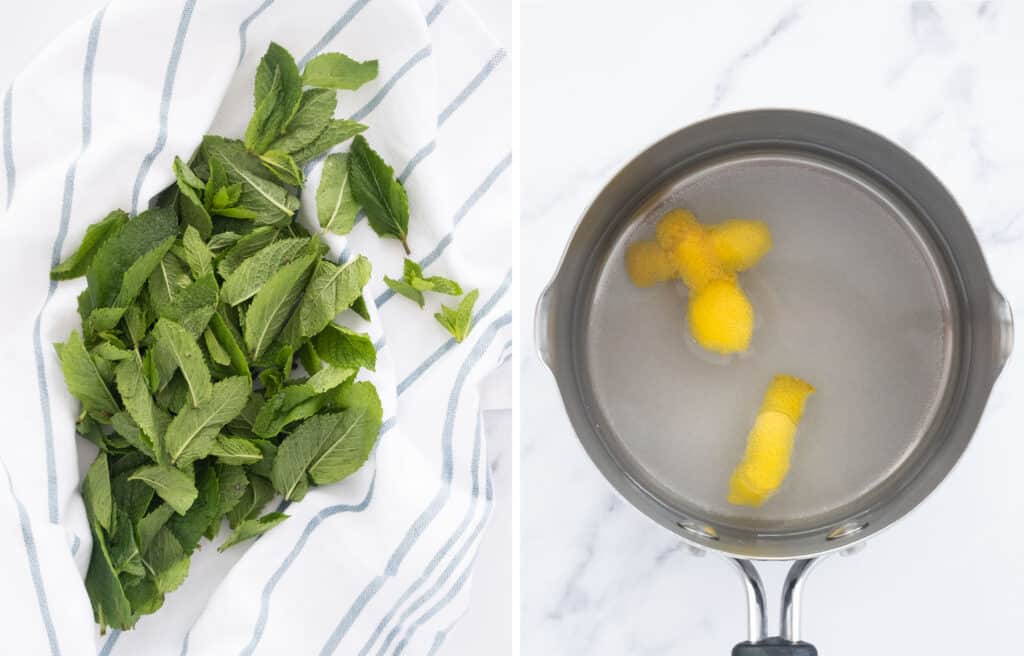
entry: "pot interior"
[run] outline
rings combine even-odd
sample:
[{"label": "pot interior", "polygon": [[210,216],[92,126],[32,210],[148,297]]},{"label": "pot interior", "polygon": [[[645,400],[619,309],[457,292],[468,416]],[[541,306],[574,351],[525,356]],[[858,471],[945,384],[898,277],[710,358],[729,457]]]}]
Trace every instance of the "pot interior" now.
[{"label": "pot interior", "polygon": [[[625,477],[674,517],[683,532],[701,531],[727,540],[724,549],[757,556],[762,541],[859,526],[857,519],[900,492],[907,479],[919,472],[943,439],[940,424],[949,403],[962,341],[958,295],[941,249],[918,216],[883,184],[844,162],[797,148],[739,149],[680,168],[607,226],[590,253],[575,299],[573,360],[582,403],[593,431]],[[687,291],[679,281],[640,290],[629,282],[624,263],[625,250],[633,241],[653,239],[655,224],[669,208],[689,208],[705,224],[733,218],[757,218],[768,222],[775,246],[754,269],[738,275],[757,315],[751,351],[729,359],[708,354],[693,342],[686,325]],[[789,474],[780,491],[759,508],[730,505],[726,499],[730,474],[740,459],[764,391],[775,374],[799,375],[817,387],[798,430]],[[761,556],[785,555],[769,548]]]}]

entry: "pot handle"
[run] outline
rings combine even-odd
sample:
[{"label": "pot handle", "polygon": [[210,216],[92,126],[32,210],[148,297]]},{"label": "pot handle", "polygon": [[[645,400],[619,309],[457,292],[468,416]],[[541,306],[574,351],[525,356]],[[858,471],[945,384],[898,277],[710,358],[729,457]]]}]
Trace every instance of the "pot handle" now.
[{"label": "pot handle", "polygon": [[995,318],[997,345],[999,362],[998,364],[1000,371],[1012,353],[1014,338],[1014,331],[1012,311],[1010,305],[999,291],[994,288],[992,291],[996,316]]},{"label": "pot handle", "polygon": [[738,644],[732,649],[732,656],[818,656],[817,648],[800,640],[800,610],[803,584],[810,569],[818,562],[819,557],[794,561],[788,573],[783,586],[780,626],[780,637],[766,637],[767,615],[764,584],[752,561],[740,559],[734,559],[745,585],[748,610],[748,640]]},{"label": "pot handle", "polygon": [[536,347],[539,355],[549,369],[554,370],[554,359],[551,340],[552,320],[551,316],[554,291],[554,280],[542,292],[538,300],[535,313],[535,322],[534,326]]}]

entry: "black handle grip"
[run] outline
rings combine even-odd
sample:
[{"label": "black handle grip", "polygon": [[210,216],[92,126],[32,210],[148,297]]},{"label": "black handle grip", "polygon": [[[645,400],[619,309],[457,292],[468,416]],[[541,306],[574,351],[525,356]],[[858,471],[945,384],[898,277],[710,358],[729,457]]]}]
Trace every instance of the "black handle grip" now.
[{"label": "black handle grip", "polygon": [[794,643],[780,638],[769,638],[757,643],[746,641],[735,646],[732,651],[732,656],[818,656],[818,650],[812,645],[802,641]]}]

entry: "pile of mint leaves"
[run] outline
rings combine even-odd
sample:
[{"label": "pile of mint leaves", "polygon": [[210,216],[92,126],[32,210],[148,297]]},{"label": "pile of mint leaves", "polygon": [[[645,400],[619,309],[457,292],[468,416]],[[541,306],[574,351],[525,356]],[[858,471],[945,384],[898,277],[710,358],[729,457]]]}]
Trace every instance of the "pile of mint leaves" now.
[{"label": "pile of mint leaves", "polygon": [[[149,209],[133,217],[118,209],[88,228],[77,251],[50,273],[56,280],[86,277],[87,287],[77,300],[83,328],[55,346],[69,391],[82,403],[76,431],[100,449],[80,487],[94,538],[85,584],[102,633],[108,625],[125,631],[162,606],[165,596],[181,585],[202,538],[215,539],[225,518],[232,531],[220,550],[265,533],[288,517],[280,512],[264,512],[274,496],[300,501],[310,487],[338,482],[358,470],[370,456],[382,424],[382,406],[373,383],[355,380],[360,369],[374,370],[377,355],[371,338],[335,323],[335,317],[350,310],[369,320],[363,289],[371,275],[371,263],[362,255],[340,265],[325,258],[328,246],[294,220],[307,166],[338,144],[353,139],[348,152],[326,156],[316,196],[316,215],[323,232],[347,234],[361,209],[377,235],[399,240],[408,254],[409,200],[392,170],[360,134],[367,126],[334,117],[338,90],[355,90],[377,76],[377,61],[358,62],[338,52],[316,56],[300,72],[291,54],[272,43],[258,66],[254,87],[255,108],[243,141],[207,135],[190,161],[174,160],[175,184],[157,196]],[[455,310],[443,307],[438,319],[460,342],[469,326],[475,291]],[[456,282],[418,277],[422,289],[462,293]]]}]

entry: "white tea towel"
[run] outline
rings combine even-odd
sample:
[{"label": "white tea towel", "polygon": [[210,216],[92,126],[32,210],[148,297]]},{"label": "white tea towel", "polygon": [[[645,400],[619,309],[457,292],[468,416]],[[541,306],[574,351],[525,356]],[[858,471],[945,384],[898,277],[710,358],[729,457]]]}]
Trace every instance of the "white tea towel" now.
[{"label": "white tea towel", "polygon": [[[7,427],[0,451],[0,555],[6,571],[0,597],[4,653],[35,654],[435,654],[467,603],[473,561],[493,498],[479,417],[477,383],[494,368],[512,337],[512,283],[517,201],[512,155],[515,140],[516,82],[502,64],[504,52],[458,0],[117,0],[65,33],[32,63],[2,95],[0,142],[0,354],[7,374],[0,386],[0,409]],[[376,300],[372,323],[345,317],[354,327],[370,333],[380,350],[375,381],[385,407],[385,424],[373,457],[361,471],[339,484],[317,488],[287,510],[291,518],[257,541],[219,554],[208,544],[193,556],[189,577],[157,614],[143,618],[134,631],[98,636],[83,581],[92,543],[77,485],[96,450],[73,434],[77,405],[66,389],[52,346],[79,326],[75,300],[85,281],[50,282],[47,271],[76,248],[87,226],[115,207],[140,212],[154,194],[172,182],[172,158],[189,157],[205,132],[241,136],[252,109],[252,82],[257,62],[272,39],[304,61],[329,50],[380,61],[379,79],[355,92],[340,92],[338,114],[368,123],[367,139],[399,173],[411,197],[410,246],[428,274],[444,275],[480,291],[473,332],[457,345],[427,312],[387,291],[381,277],[401,273],[402,253],[398,241],[377,239],[363,219],[348,238],[328,235],[332,258],[366,254],[375,266],[367,294]],[[313,227],[319,165],[309,172],[300,220]]]}]

